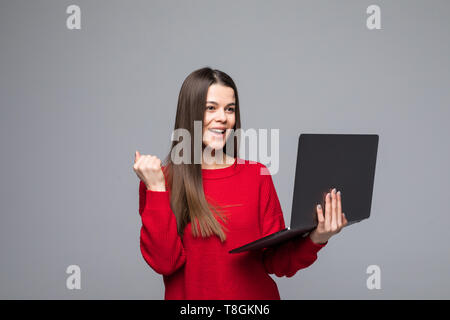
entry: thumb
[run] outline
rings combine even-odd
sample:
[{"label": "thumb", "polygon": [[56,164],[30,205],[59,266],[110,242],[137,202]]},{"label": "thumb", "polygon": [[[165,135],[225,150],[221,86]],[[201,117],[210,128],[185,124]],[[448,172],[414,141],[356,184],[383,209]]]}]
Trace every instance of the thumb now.
[{"label": "thumb", "polygon": [[317,211],[317,216],[319,225],[320,224],[324,222],[325,220],[323,213],[322,205],[318,204],[316,209]]},{"label": "thumb", "polygon": [[139,160],[141,155],[140,155],[139,151],[136,150],[135,155],[135,159],[134,163],[135,163]]}]

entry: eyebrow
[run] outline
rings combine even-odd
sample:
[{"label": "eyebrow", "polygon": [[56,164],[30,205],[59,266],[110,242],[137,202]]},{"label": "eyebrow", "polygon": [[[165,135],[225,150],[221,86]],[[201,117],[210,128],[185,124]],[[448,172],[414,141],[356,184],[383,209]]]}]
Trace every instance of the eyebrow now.
[{"label": "eyebrow", "polygon": [[[235,106],[235,105],[234,101],[233,103],[230,103],[226,105],[226,107],[231,106]],[[211,103],[217,105],[218,105],[218,103],[214,101],[207,101],[207,103]]]}]

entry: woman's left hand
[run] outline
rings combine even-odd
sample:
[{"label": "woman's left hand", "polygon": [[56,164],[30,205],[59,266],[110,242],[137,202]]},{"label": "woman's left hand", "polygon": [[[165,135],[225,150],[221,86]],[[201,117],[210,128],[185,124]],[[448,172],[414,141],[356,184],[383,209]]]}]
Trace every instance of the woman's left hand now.
[{"label": "woman's left hand", "polygon": [[319,244],[323,244],[327,242],[332,236],[340,232],[342,228],[346,226],[348,222],[342,210],[341,199],[341,195],[340,191],[336,193],[336,189],[334,189],[326,195],[325,200],[325,215],[324,217],[322,206],[321,208],[320,203],[317,207],[318,224],[317,228],[312,231],[309,236],[313,242]]}]

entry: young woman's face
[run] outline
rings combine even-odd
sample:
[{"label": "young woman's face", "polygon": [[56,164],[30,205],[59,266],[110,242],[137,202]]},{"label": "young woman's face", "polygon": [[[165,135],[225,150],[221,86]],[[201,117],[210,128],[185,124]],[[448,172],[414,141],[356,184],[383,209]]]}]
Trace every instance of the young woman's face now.
[{"label": "young woman's face", "polygon": [[224,146],[226,141],[231,133],[231,129],[235,126],[235,100],[234,91],[232,88],[217,84],[214,84],[209,87],[206,101],[204,117],[203,132],[203,144],[215,150],[222,149]]}]

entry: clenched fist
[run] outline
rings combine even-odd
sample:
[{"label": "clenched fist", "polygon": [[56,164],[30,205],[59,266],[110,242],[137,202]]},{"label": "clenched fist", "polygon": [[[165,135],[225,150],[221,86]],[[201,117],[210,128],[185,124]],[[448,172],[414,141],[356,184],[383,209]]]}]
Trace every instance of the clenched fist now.
[{"label": "clenched fist", "polygon": [[141,155],[137,150],[135,153],[135,158],[134,162],[133,169],[139,178],[146,186],[148,190],[157,191],[166,191],[165,184],[165,178],[161,168],[161,160],[155,156],[149,155]]}]

